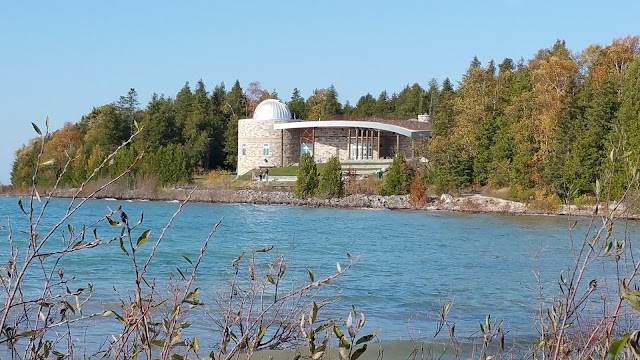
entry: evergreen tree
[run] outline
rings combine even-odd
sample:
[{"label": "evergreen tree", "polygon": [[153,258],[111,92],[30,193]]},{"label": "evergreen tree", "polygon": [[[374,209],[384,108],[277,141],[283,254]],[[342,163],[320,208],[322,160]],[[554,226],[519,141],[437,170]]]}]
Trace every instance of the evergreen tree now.
[{"label": "evergreen tree", "polygon": [[307,119],[308,112],[307,109],[305,99],[300,95],[300,91],[296,88],[294,88],[290,101],[288,102],[288,106],[292,114],[295,119]]},{"label": "evergreen tree", "polygon": [[297,176],[296,185],[294,190],[294,194],[297,198],[306,199],[314,196],[318,186],[318,178],[317,167],[312,157],[309,153],[305,153],[301,156],[297,172]]},{"label": "evergreen tree", "polygon": [[128,126],[128,130],[125,135],[128,139],[134,132],[134,124],[137,119],[136,114],[139,106],[138,95],[135,89],[131,88],[127,94],[127,96],[120,96],[120,97],[116,104],[118,108],[122,113],[122,117]]},{"label": "evergreen tree", "polygon": [[375,114],[376,106],[376,100],[369,92],[365,95],[361,96],[357,103],[353,111],[353,115],[364,117],[371,117]]},{"label": "evergreen tree", "polygon": [[627,151],[633,151],[635,156],[640,156],[640,65],[640,58],[635,58],[625,71],[624,85],[622,89],[621,103],[617,119],[618,125],[623,132],[626,139],[626,146]]},{"label": "evergreen tree", "polygon": [[391,115],[393,111],[388,94],[386,90],[383,90],[379,95],[376,100],[373,115],[379,118],[385,118]]},{"label": "evergreen tree", "polygon": [[324,93],[324,113],[326,116],[337,115],[342,115],[343,113],[342,105],[338,99],[338,94],[334,86],[332,84]]},{"label": "evergreen tree", "polygon": [[224,145],[225,159],[224,164],[230,169],[235,169],[237,165],[238,139],[238,120],[242,117],[246,117],[246,108],[247,100],[237,79],[232,88],[226,96],[225,103],[223,108],[228,119],[227,123],[225,125]]},{"label": "evergreen tree", "polygon": [[317,194],[319,197],[328,198],[342,197],[344,194],[344,182],[342,178],[342,171],[340,162],[337,156],[332,156],[326,162],[321,174],[318,187]]},{"label": "evergreen tree", "polygon": [[450,132],[454,125],[453,101],[455,96],[455,92],[449,79],[447,77],[442,84],[442,88],[438,96],[438,102],[431,113],[432,119],[432,132],[433,136],[449,136]]},{"label": "evergreen tree", "polygon": [[199,80],[194,91],[191,98],[191,109],[184,125],[183,134],[185,150],[189,159],[190,163],[193,168],[207,170],[209,167],[209,161],[210,149],[214,128],[213,121],[210,110],[210,104],[207,92],[203,81]]},{"label": "evergreen tree", "polygon": [[187,124],[190,113],[192,110],[192,99],[193,95],[190,88],[189,82],[186,82],[176,96],[175,101],[175,119],[176,125],[180,132],[178,137],[183,141],[183,132]]},{"label": "evergreen tree", "polygon": [[210,138],[211,136],[209,159],[209,164],[211,169],[223,168],[226,156],[224,148],[226,126],[227,124],[227,117],[224,113],[225,100],[227,95],[224,83],[221,83],[214,88],[210,96],[210,103],[211,129]]},{"label": "evergreen tree", "polygon": [[154,93],[151,98],[145,110],[142,114],[140,124],[143,129],[143,134],[138,141],[144,143],[143,148],[154,149],[178,141],[178,129],[175,122],[175,110],[173,100],[158,95]]},{"label": "evergreen tree", "polygon": [[398,95],[395,102],[395,118],[405,119],[416,118],[418,114],[424,113],[423,105],[424,95],[424,91],[418,83],[414,83],[410,88],[408,84]]},{"label": "evergreen tree", "polygon": [[439,97],[440,93],[438,81],[434,78],[429,81],[429,88],[425,91],[424,96],[423,105],[424,103],[424,112],[432,116],[434,108],[438,105]]}]

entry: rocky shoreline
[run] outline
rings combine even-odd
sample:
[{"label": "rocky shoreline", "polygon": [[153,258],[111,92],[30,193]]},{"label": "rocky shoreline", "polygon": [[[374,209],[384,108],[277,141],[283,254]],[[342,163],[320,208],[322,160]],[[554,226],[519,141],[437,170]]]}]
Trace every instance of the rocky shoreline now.
[{"label": "rocky shoreline", "polygon": [[[477,213],[491,213],[513,215],[557,215],[592,216],[596,213],[593,206],[580,207],[573,205],[563,205],[548,209],[542,209],[530,204],[475,194],[473,195],[455,197],[445,194],[439,197],[428,197],[424,206],[417,207],[410,204],[408,195],[398,195],[388,196],[357,194],[341,198],[321,199],[296,199],[291,191],[268,187],[260,188],[196,187],[175,187],[153,190],[155,191],[130,190],[118,191],[106,189],[97,194],[96,198],[136,199],[158,200],[162,201],[183,200],[190,196],[190,201],[197,202],[220,203],[241,203],[271,205],[281,205],[340,208],[358,208],[429,211],[451,211]],[[602,214],[612,211],[625,218],[632,219],[640,219],[639,215],[625,215],[625,208],[614,203],[609,205],[608,209],[601,207],[597,213]],[[51,195],[55,197],[72,197],[78,189],[60,189]],[[11,191],[4,194],[21,195]]]}]

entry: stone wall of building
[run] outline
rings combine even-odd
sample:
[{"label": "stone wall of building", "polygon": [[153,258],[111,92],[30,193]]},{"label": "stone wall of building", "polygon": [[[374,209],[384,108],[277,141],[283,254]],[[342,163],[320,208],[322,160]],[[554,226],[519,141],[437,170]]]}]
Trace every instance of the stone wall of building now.
[{"label": "stone wall of building", "polygon": [[347,130],[339,128],[320,128],[315,130],[314,160],[321,163],[324,162],[332,156],[337,156],[341,159],[346,159],[348,155],[347,148]]},{"label": "stone wall of building", "polygon": [[[285,166],[295,162],[299,159],[299,142],[298,131],[280,130],[276,130],[272,127],[277,123],[286,122],[286,120],[267,120],[241,119],[238,123],[238,156],[237,173],[241,175],[260,166],[266,167]],[[268,155],[265,155],[265,150],[268,146]]]}]

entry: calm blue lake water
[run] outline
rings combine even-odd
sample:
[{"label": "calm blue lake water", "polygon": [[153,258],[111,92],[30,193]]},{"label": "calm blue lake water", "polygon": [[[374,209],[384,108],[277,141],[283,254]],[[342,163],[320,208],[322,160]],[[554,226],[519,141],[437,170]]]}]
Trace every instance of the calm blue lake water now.
[{"label": "calm blue lake water", "polygon": [[[208,248],[199,272],[198,285],[201,289],[201,299],[209,304],[226,285],[232,273],[231,260],[248,247],[274,246],[272,252],[286,255],[292,284],[306,279],[306,268],[313,269],[317,277],[334,272],[338,261],[345,265],[347,253],[360,258],[353,268],[319,296],[339,298],[325,310],[325,315],[345,318],[352,303],[367,315],[367,330],[380,330],[379,337],[386,341],[401,341],[413,338],[431,339],[434,333],[438,310],[444,301],[453,301],[452,319],[458,319],[457,332],[471,335],[488,314],[504,320],[510,338],[536,336],[536,310],[540,308],[539,289],[534,272],[541,271],[545,298],[556,292],[559,272],[572,264],[569,237],[569,222],[566,217],[511,216],[438,212],[311,208],[299,207],[188,203],[178,216],[160,246],[152,263],[152,272],[159,283],[166,280],[176,267],[187,268],[182,255],[195,259],[202,242],[214,224],[222,221]],[[118,291],[125,295],[133,282],[129,263],[116,242],[65,260],[65,273],[75,275],[77,288],[92,282],[96,291],[94,308],[117,308]],[[70,221],[77,229],[98,219],[111,208],[121,205],[134,224],[144,212],[144,228],[152,228],[152,237],[144,247],[148,249],[179,204],[169,202],[90,200]],[[26,223],[17,206],[17,197],[0,197],[0,216],[11,219],[14,237],[19,239]],[[39,230],[48,229],[69,204],[69,200],[54,199]],[[100,324],[91,324],[90,335],[114,328],[115,319],[103,318]],[[3,265],[8,255],[6,225],[0,233]],[[116,233],[108,226],[100,226],[98,236]],[[203,331],[211,328],[210,324],[197,322],[194,327]],[[573,237],[581,240],[580,224]],[[632,223],[631,231],[636,231],[637,225]],[[602,277],[601,272],[589,276]],[[59,241],[60,234],[51,241]]]}]

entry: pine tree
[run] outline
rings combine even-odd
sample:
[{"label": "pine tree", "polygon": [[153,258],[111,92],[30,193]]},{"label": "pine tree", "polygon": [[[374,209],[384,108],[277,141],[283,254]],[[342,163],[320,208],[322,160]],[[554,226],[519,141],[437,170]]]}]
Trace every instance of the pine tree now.
[{"label": "pine tree", "polygon": [[329,198],[342,197],[344,194],[344,183],[342,176],[341,164],[337,156],[331,156],[325,164],[320,177],[317,193],[318,197]]},{"label": "pine tree", "polygon": [[308,110],[304,98],[300,95],[300,91],[296,88],[294,88],[290,101],[288,102],[288,106],[293,115],[295,119],[307,119]]},{"label": "pine tree", "polygon": [[297,198],[306,199],[314,196],[318,186],[318,178],[317,167],[312,157],[309,153],[305,153],[301,156],[297,172],[297,176],[296,185],[294,190],[294,194]]},{"label": "pine tree", "polygon": [[235,169],[237,165],[238,139],[238,120],[242,117],[246,116],[246,108],[247,100],[237,79],[232,88],[227,95],[225,101],[223,108],[228,119],[225,125],[224,145],[225,159],[224,164],[230,169]]},{"label": "pine tree", "polygon": [[376,100],[369,92],[365,95],[361,96],[356,104],[356,106],[353,111],[353,115],[364,117],[370,117],[375,114],[376,106]]},{"label": "pine tree", "polygon": [[135,89],[133,87],[128,91],[127,96],[120,96],[119,100],[117,101],[116,105],[121,113],[122,113],[122,117],[128,126],[128,130],[125,135],[128,139],[134,132],[134,125],[136,121],[136,114],[138,110],[139,103],[138,99],[138,95]]}]

